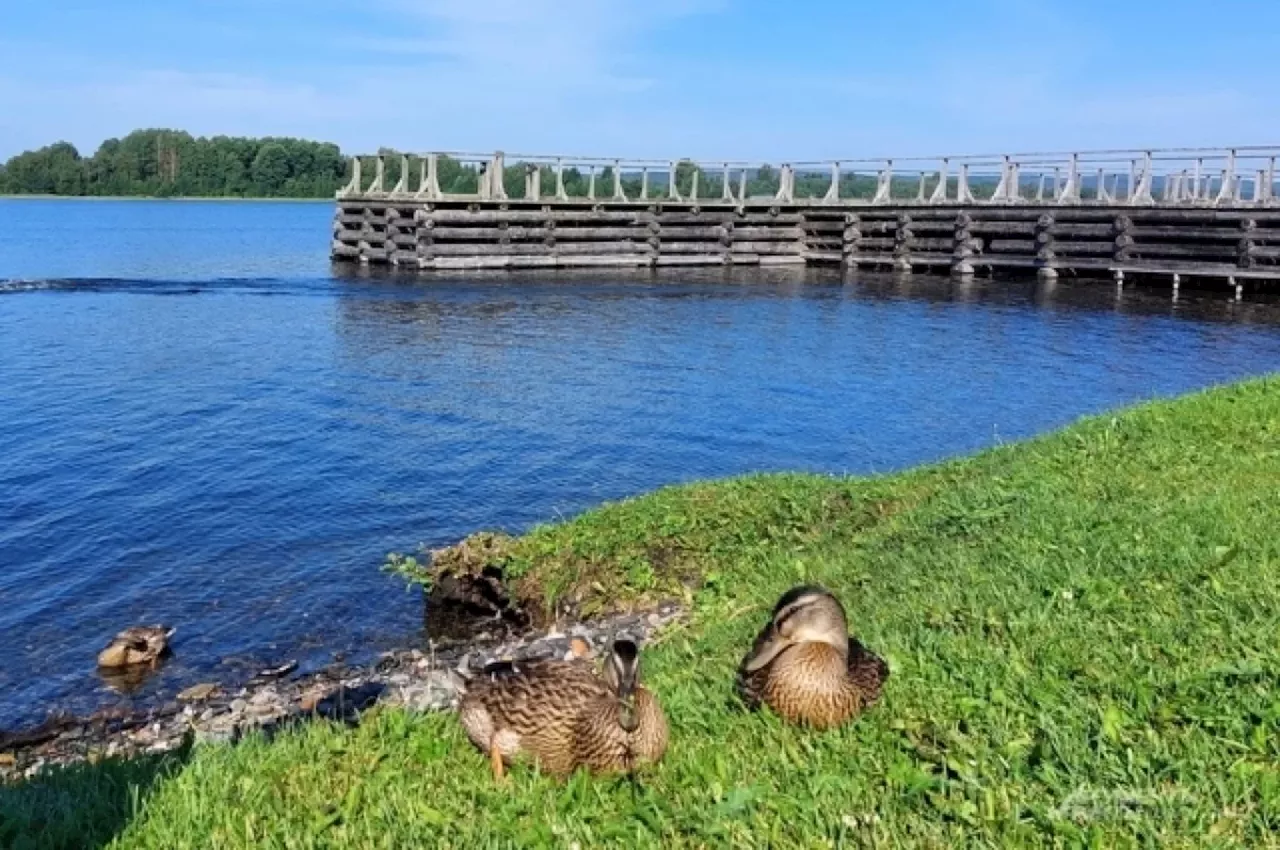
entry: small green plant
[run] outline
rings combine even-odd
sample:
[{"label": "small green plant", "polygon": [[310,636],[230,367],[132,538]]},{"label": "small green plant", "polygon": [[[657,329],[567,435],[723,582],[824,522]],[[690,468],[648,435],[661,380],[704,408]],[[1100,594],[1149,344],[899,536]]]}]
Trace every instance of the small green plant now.
[{"label": "small green plant", "polygon": [[431,575],[430,570],[431,558],[430,554],[424,547],[420,547],[418,555],[407,555],[396,552],[388,553],[382,566],[383,571],[400,577],[412,584],[422,585],[428,591],[431,585]]}]

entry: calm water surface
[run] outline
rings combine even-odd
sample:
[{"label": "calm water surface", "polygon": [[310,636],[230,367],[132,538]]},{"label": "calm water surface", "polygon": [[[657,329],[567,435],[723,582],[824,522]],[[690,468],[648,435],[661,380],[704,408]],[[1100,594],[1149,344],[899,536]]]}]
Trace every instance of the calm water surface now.
[{"label": "calm water surface", "polygon": [[883,473],[1058,427],[1080,415],[1280,368],[1280,306],[1255,300],[1234,306],[1222,296],[1130,291],[1095,285],[955,284],[944,279],[798,273],[671,273],[660,276],[540,275],[417,280],[334,276],[327,261],[329,205],[0,200],[0,568],[0,728],[30,723],[54,706],[82,710],[122,700],[95,676],[92,658],[105,639],[125,625],[155,621],[178,625],[174,658],[141,694],[145,697],[289,658],[319,665],[341,650],[357,656],[417,639],[421,626],[421,598],[377,570],[386,551],[446,544],[478,528],[520,529],[668,483],[761,470]]}]

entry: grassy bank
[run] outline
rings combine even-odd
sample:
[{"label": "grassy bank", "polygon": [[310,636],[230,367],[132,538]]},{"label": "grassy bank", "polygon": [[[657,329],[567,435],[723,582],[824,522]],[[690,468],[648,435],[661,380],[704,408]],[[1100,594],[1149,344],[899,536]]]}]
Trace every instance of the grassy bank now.
[{"label": "grassy bank", "polygon": [[[585,605],[680,592],[691,598],[691,622],[646,650],[646,676],[666,704],[673,740],[666,761],[636,784],[577,775],[565,786],[518,768],[508,789],[496,787],[450,716],[372,715],[356,730],[316,724],[274,741],[198,749],[163,763],[84,767],[0,792],[0,843],[49,824],[41,846],[79,846],[73,831],[88,829],[122,847],[486,846],[503,844],[741,846],[1280,846],[1280,422],[1280,379],[1269,378],[1085,421],[1056,434],[959,461],[879,479],[767,476],[669,489],[533,532],[504,554],[519,583],[546,598],[580,597]],[[781,727],[772,717],[739,712],[732,698],[733,667],[777,594],[799,580],[824,582],[845,599],[854,631],[894,669],[882,703],[846,730],[823,734]]]}]

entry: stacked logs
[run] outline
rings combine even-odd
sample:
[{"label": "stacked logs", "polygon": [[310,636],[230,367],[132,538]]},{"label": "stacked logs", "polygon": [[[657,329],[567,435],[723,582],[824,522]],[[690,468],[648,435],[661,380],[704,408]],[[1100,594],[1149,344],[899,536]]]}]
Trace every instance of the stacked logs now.
[{"label": "stacked logs", "polygon": [[592,266],[649,266],[824,263],[905,270],[933,269],[961,275],[1007,271],[1056,275],[1176,274],[1280,280],[1280,209],[1262,207],[1247,209],[1014,205],[931,206],[918,204],[866,205],[807,203],[595,202],[431,201],[343,198],[334,217],[332,259],[426,270]]}]

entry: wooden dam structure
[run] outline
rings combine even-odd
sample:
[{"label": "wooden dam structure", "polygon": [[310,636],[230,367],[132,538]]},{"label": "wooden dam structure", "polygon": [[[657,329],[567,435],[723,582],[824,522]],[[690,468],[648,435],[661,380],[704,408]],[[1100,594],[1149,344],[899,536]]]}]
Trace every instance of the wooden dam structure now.
[{"label": "wooden dam structure", "polygon": [[942,271],[958,276],[1001,273],[1125,279],[1155,277],[1178,287],[1187,278],[1227,285],[1238,298],[1245,287],[1270,288],[1280,282],[1280,200],[1275,192],[1278,148],[1254,147],[833,161],[776,164],[449,153],[387,153],[351,158],[351,180],[337,195],[331,253],[333,260],[427,272],[532,268],[840,264],[847,267]]}]

